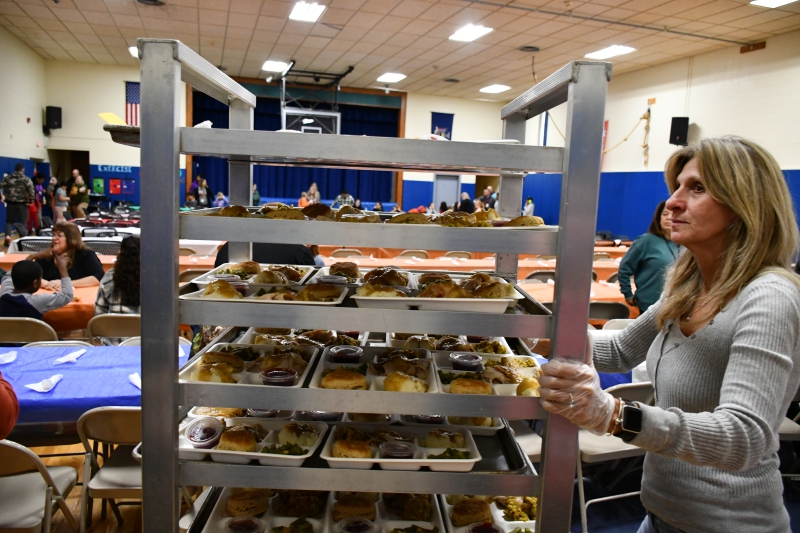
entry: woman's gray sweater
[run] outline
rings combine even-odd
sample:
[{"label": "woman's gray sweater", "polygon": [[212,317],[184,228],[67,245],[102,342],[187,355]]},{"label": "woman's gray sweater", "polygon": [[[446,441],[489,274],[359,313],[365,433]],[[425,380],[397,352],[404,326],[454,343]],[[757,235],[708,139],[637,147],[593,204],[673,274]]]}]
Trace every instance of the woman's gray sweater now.
[{"label": "woman's gray sweater", "polygon": [[648,451],[645,458],[641,499],[645,507],[675,527],[691,532],[789,533],[789,518],[782,500],[783,486],[779,471],[777,430],[800,383],[800,293],[788,279],[773,273],[755,279],[707,325],[667,351],[663,345],[672,322],[658,331],[655,319],[661,303],[657,303],[631,325],[614,335],[593,335],[594,365],[601,372],[626,372],[646,359],[648,372],[655,390],[655,406],[643,406],[643,429],[632,443]]}]

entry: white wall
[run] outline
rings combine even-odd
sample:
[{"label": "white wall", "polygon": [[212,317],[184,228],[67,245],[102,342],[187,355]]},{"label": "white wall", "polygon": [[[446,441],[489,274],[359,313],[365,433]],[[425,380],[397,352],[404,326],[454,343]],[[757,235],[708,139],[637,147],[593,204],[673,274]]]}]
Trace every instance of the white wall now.
[{"label": "white wall", "polygon": [[729,134],[747,137],[761,144],[774,155],[783,169],[800,169],[800,52],[800,31],[769,39],[765,50],[741,54],[738,47],[732,47],[614,77],[610,83],[606,114],[609,123],[608,148],[626,136],[647,108],[647,98],[657,98],[657,103],[651,107],[650,154],[648,167],[644,166],[642,143],[644,132],[642,123],[628,141],[605,156],[603,171],[661,171],[668,157],[677,147],[668,143],[671,118],[675,116],[689,116],[691,125],[689,140]]},{"label": "white wall", "polygon": [[[102,129],[105,122],[98,113],[112,112],[124,120],[125,116],[125,81],[140,81],[139,68],[134,68],[60,61],[45,61],[48,104],[62,107],[63,128],[51,132],[49,148],[65,150],[88,150],[90,154],[90,163],[94,165],[108,164],[134,166],[140,166],[139,149],[118,144],[111,141],[110,135]],[[182,83],[181,96],[181,124],[185,124],[185,87]]]},{"label": "white wall", "polygon": [[30,158],[43,159],[47,158],[43,128],[43,110],[46,105],[45,90],[45,60],[4,28],[0,27],[0,156],[26,159]]}]

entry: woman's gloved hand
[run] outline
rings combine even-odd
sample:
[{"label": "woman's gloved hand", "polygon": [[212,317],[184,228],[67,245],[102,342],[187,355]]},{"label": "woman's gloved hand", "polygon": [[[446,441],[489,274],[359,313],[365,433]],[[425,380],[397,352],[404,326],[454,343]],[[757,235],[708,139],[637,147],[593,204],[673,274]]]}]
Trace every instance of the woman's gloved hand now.
[{"label": "woman's gloved hand", "polygon": [[544,408],[551,413],[562,416],[582,428],[602,434],[608,431],[616,407],[615,399],[601,388],[598,375],[592,363],[591,335],[587,335],[586,360],[588,364],[557,358],[542,366],[542,375],[539,379],[541,403]]}]

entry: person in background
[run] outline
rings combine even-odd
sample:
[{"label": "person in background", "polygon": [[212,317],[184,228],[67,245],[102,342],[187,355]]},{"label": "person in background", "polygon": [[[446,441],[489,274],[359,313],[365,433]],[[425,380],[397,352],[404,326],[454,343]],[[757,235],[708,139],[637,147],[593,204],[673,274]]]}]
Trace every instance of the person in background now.
[{"label": "person in background", "polygon": [[6,381],[0,373],[0,439],[5,439],[12,431],[16,423],[19,413],[19,405],[17,397],[11,384]]},{"label": "person in background", "polygon": [[43,288],[54,290],[61,290],[61,276],[55,263],[55,258],[65,253],[69,259],[67,263],[68,272],[73,287],[84,287],[97,286],[105,274],[102,266],[95,252],[85,246],[82,240],[80,228],[74,224],[68,223],[60,223],[53,226],[52,246],[45,250],[29,255],[26,259],[36,261],[43,270]]},{"label": "person in background", "polygon": [[28,260],[19,261],[13,265],[10,275],[4,277],[0,286],[0,317],[24,317],[42,320],[44,313],[63,307],[70,303],[73,298],[73,289],[67,272],[68,254],[59,254],[54,257],[54,262],[60,276],[60,290],[53,293],[34,294],[42,287],[42,267],[35,262]]},{"label": "person in background", "polygon": [[213,207],[225,207],[230,205],[228,200],[222,192],[218,192],[216,198],[213,203]]},{"label": "person in background", "polygon": [[461,201],[458,206],[457,211],[469,213],[475,213],[475,206],[473,202],[470,198],[468,192],[461,192]]},{"label": "person in background", "polygon": [[[315,259],[310,250],[307,246],[298,244],[256,243],[252,243],[252,261],[264,264],[279,264],[315,266]],[[215,260],[215,268],[225,263],[229,262],[228,244],[227,242],[220,247]]]},{"label": "person in background", "polygon": [[474,211],[475,213],[480,212],[484,210],[484,203],[481,198],[477,198],[479,199],[475,199],[473,203],[474,207]]},{"label": "person in background", "polygon": [[449,209],[446,202],[444,201],[442,201],[439,208],[439,213],[443,213],[445,212]]},{"label": "person in background", "polygon": [[381,212],[385,210],[384,209],[381,202],[379,202],[379,201],[375,203],[373,210],[377,212]]},{"label": "person in background", "polygon": [[318,267],[322,267],[326,266],[325,264],[324,257],[320,253],[318,245],[306,245],[309,249],[314,257],[315,265]]},{"label": "person in background", "polygon": [[252,201],[252,205],[255,206],[260,206],[261,204],[261,197],[256,183],[253,183]]},{"label": "person in background", "polygon": [[45,190],[45,194],[44,196],[45,202],[43,214],[49,217],[55,221],[54,200],[55,202],[55,191],[58,186],[58,181],[56,177],[51,177],[48,185]]},{"label": "person in background", "polygon": [[37,230],[42,227],[42,222],[43,208],[45,204],[45,184],[46,176],[39,172],[35,172],[33,181],[34,185],[35,197],[34,202],[29,208],[29,224],[33,230]]},{"label": "person in background", "polygon": [[197,208],[197,201],[194,195],[190,193],[186,195],[185,207],[193,208],[191,209]]},{"label": "person in background", "polygon": [[140,238],[135,236],[128,236],[122,240],[119,253],[114,267],[104,274],[98,289],[95,305],[95,315],[111,313],[140,314]]},{"label": "person in background", "polygon": [[54,220],[55,224],[64,223],[66,222],[66,214],[69,203],[69,198],[67,195],[65,183],[59,183],[55,191],[54,200]]},{"label": "person in background", "polygon": [[[35,191],[31,179],[24,174],[24,163],[17,163],[12,174],[4,176],[0,184],[0,189],[2,192],[2,200],[6,205],[5,247],[9,247],[11,240],[11,235],[14,229],[14,223],[19,223],[25,228],[27,228],[28,222],[28,206],[34,201]],[[19,237],[28,236],[26,232]]]},{"label": "person in background", "polygon": [[403,213],[400,203],[396,203],[390,212],[393,213]]},{"label": "person in background", "polygon": [[498,193],[493,191],[493,188],[490,184],[487,188],[491,197],[497,200],[497,195]]},{"label": "person in background", "polygon": [[341,194],[338,195],[334,201],[331,207],[350,205],[351,207],[354,203],[354,198],[349,194],[347,190],[342,190]]},{"label": "person in background", "polygon": [[[666,201],[662,201],[658,204],[647,232],[636,239],[623,257],[619,267],[619,280],[620,290],[629,305],[638,307],[642,314],[660,298],[663,287],[665,270],[675,261],[679,254],[678,246],[670,240],[672,224],[671,220],[672,212],[665,207]],[[636,293],[632,293],[631,278],[636,282]]]},{"label": "person in background", "polygon": [[534,211],[534,204],[532,199],[533,198],[529,196],[526,200],[524,207],[522,212],[523,216],[532,216]]},{"label": "person in background", "polygon": [[203,180],[202,176],[198,174],[190,186],[189,193],[193,194],[196,198],[198,195],[198,190],[200,187]]},{"label": "person in background", "polygon": [[302,191],[301,196],[298,200],[298,207],[301,208],[308,207],[306,206],[310,205],[308,198],[308,194],[307,192],[303,192]]},{"label": "person in background", "polygon": [[494,208],[495,203],[495,199],[491,196],[491,187],[487,187],[484,189],[483,196],[479,198],[485,209]]},{"label": "person in background", "polygon": [[354,205],[353,206],[358,209],[364,210],[364,207],[363,207],[360,199],[355,199]]},{"label": "person in background", "polygon": [[[556,359],[542,366],[539,389],[542,407],[587,430],[612,434],[645,451],[640,500],[648,513],[638,533],[689,531],[694,532],[790,532],[790,518],[783,501],[784,487],[779,469],[779,427],[800,384],[800,279],[789,267],[800,240],[790,193],[777,160],[757,144],[738,137],[709,138],[679,149],[668,160],[664,174],[671,196],[664,207],[672,212],[671,240],[685,249],[670,268],[661,299],[623,330],[589,333],[584,363]],[[645,360],[655,391],[655,406],[614,398],[600,387],[597,372],[625,372]]]},{"label": "person in background", "polygon": [[312,183],[307,194],[309,204],[316,204],[320,203],[321,199],[317,184],[316,183]]},{"label": "person in background", "polygon": [[196,197],[197,201],[197,207],[202,209],[203,208],[207,208],[211,206],[212,198],[213,196],[209,187],[206,180],[198,175],[198,184]]},{"label": "person in background", "polygon": [[427,212],[430,213],[436,213],[437,211],[434,203],[432,201],[431,203],[427,208]]},{"label": "person in background", "polygon": [[75,180],[69,195],[71,207],[75,218],[86,218],[85,210],[87,209],[89,202],[89,191],[87,186],[84,181],[83,177],[79,174],[77,168],[73,172]]}]

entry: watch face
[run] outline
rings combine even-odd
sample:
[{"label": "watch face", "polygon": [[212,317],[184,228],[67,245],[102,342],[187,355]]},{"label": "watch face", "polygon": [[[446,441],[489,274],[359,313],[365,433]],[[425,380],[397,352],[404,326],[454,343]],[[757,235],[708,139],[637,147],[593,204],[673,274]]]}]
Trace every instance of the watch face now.
[{"label": "watch face", "polygon": [[622,411],[622,428],[627,431],[638,433],[642,430],[642,411],[636,407],[625,405]]}]

